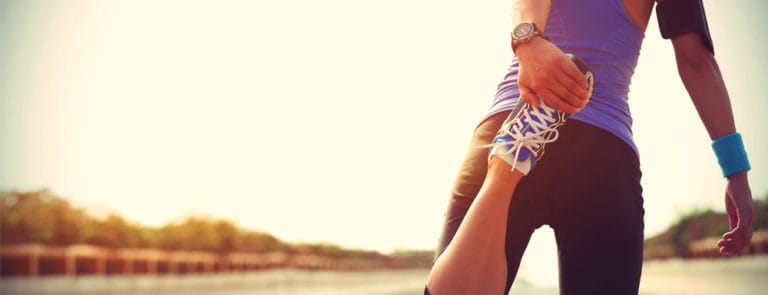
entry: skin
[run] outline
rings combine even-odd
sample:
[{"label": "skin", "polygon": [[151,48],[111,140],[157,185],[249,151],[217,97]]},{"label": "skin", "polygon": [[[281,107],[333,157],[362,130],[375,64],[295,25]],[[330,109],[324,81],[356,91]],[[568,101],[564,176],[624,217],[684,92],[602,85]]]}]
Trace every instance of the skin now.
[{"label": "skin", "polygon": [[[504,248],[507,219],[507,211],[517,185],[523,175],[498,158],[491,157],[486,178],[450,245],[436,261],[427,279],[427,286],[433,294],[499,294],[504,292],[507,273]],[[587,84],[575,65],[566,58],[561,50],[543,38],[535,38],[514,48],[519,61],[518,85],[522,99],[526,102],[538,106],[539,102],[537,95],[554,108],[566,113],[576,113],[588,103]],[[727,91],[714,56],[705,46],[699,34],[689,33],[672,39],[680,76],[712,140],[736,131]],[[746,171],[729,176],[725,196],[725,206],[729,217],[730,229],[717,244],[722,255],[734,255],[750,244],[755,221],[755,211]],[[551,0],[517,0],[513,6],[514,23],[533,22],[546,33],[546,21],[551,5]],[[621,0],[630,18],[645,32],[653,6],[653,0]],[[499,127],[508,113],[503,113],[489,119],[488,123],[495,124]]]},{"label": "skin", "polygon": [[[515,47],[515,53],[519,60],[518,86],[520,91],[521,99],[538,107],[537,95],[554,108],[567,113],[575,113],[586,105],[588,94],[586,90],[587,82],[573,63],[565,57],[562,51],[544,38],[535,37],[528,42]],[[513,1],[513,16],[515,20],[515,24],[525,22],[535,23],[539,30],[546,32],[546,22],[551,4],[550,0],[541,1],[529,0]]]},{"label": "skin", "polygon": [[[729,97],[717,63],[713,55],[706,47],[698,34],[691,33],[677,37],[672,40],[678,66],[679,74],[711,139],[713,140],[736,131]],[[728,176],[725,197],[725,207],[729,217],[730,231],[724,234],[717,244],[721,254],[729,256],[737,253],[750,244],[755,222],[755,211],[746,171]]]},{"label": "skin", "polygon": [[[584,79],[558,48],[543,38],[535,37],[532,41],[515,47],[520,66],[518,80],[522,100],[535,106],[539,104],[536,94],[554,108],[567,113],[575,113],[586,105],[585,93],[581,92],[585,87]],[[696,108],[700,118],[712,140],[736,131],[729,97],[716,60],[697,33],[689,33],[672,38],[679,74]],[[750,244],[755,221],[755,211],[746,171],[729,176],[725,196],[725,205],[728,216],[731,230],[723,235],[717,245],[722,255],[734,255]],[[515,24],[523,22],[533,22],[546,33],[546,21],[551,3],[549,0],[518,0],[514,6],[516,19]],[[650,0],[623,0],[624,7],[630,17],[642,31],[646,30],[654,2]]]},{"label": "skin", "polygon": [[[448,247],[436,261],[427,279],[427,286],[432,294],[502,294],[506,286],[507,270],[505,256],[505,238],[507,214],[514,190],[523,175],[520,171],[511,169],[510,165],[496,157],[492,157],[489,163],[488,172],[482,187],[466,215],[453,240]],[[476,255],[481,253],[486,255]]]}]

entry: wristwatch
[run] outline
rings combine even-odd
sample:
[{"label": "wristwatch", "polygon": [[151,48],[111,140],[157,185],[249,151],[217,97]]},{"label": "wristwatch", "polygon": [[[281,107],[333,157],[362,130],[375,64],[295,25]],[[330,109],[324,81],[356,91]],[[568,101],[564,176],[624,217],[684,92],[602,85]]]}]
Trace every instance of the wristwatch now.
[{"label": "wristwatch", "polygon": [[539,36],[545,39],[547,39],[543,34],[538,28],[535,23],[529,23],[525,22],[517,25],[514,29],[511,34],[512,38],[512,48],[514,52],[516,46],[522,44],[526,43],[533,39],[534,37]]}]

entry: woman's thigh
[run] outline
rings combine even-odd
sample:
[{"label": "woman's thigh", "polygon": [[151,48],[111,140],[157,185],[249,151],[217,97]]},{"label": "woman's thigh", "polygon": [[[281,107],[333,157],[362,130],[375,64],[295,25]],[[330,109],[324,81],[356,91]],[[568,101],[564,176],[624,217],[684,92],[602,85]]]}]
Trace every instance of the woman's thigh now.
[{"label": "woman's thigh", "polygon": [[[488,148],[484,147],[491,142],[510,112],[503,112],[490,117],[477,127],[475,131],[451,191],[451,195],[442,233],[440,238],[436,258],[444,251],[453,238],[473,201],[481,189],[487,172]],[[523,178],[519,184],[526,184],[523,190],[518,189],[511,201],[507,226],[507,232],[505,241],[508,279],[508,286],[514,280],[523,254],[533,231],[542,224],[543,217],[540,196],[542,189],[548,187],[544,177],[536,176],[535,168],[531,175]]]},{"label": "woman's thigh", "polygon": [[640,170],[637,155],[625,142],[605,131],[582,122],[574,121],[566,125],[558,141],[543,160],[540,168],[550,170],[554,189],[547,200],[551,213],[547,221],[554,230],[558,245],[561,294],[637,294],[642,266],[644,215]]},{"label": "woman's thigh", "polygon": [[489,148],[484,146],[490,143],[509,113],[510,112],[503,112],[492,116],[482,122],[475,130],[462,163],[453,184],[443,227],[437,248],[436,257],[440,255],[446,248],[454,236],[465,215],[480,189],[487,173],[487,159]]}]

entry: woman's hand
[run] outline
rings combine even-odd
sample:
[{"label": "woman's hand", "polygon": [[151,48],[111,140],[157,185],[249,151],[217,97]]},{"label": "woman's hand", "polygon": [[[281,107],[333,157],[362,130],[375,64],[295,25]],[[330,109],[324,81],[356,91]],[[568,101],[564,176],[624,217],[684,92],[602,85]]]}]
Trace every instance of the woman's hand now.
[{"label": "woman's hand", "polygon": [[729,256],[738,253],[745,247],[750,245],[755,223],[755,211],[746,172],[741,172],[728,177],[728,182],[725,199],[725,203],[731,230],[723,235],[717,245],[721,254]]},{"label": "woman's hand", "polygon": [[520,96],[523,101],[538,107],[539,103],[539,97],[555,109],[567,113],[575,113],[585,106],[588,101],[587,83],[575,64],[567,58],[561,50],[545,39],[539,37],[535,37],[528,42],[517,46],[516,52],[519,62],[518,86],[520,91]]}]

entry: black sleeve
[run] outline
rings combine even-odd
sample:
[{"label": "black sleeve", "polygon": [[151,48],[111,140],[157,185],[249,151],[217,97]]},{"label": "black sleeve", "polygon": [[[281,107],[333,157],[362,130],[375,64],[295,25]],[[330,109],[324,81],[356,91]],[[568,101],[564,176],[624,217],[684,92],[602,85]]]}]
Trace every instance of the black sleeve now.
[{"label": "black sleeve", "polygon": [[667,0],[659,3],[656,7],[656,13],[661,34],[664,39],[670,39],[688,33],[694,32],[699,33],[703,41],[709,50],[714,53],[713,46],[703,5],[702,0]]}]

